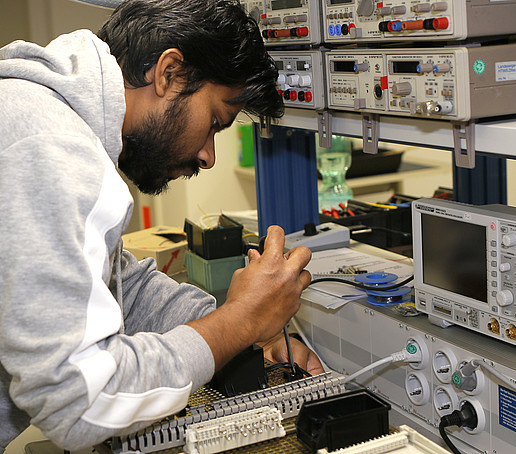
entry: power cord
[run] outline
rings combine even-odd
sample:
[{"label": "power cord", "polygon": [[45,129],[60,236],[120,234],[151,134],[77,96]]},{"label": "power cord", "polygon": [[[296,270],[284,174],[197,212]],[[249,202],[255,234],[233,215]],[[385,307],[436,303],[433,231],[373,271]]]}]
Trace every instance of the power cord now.
[{"label": "power cord", "polygon": [[443,440],[451,451],[455,454],[461,454],[457,447],[451,442],[445,429],[447,427],[455,426],[460,427],[466,427],[474,430],[478,423],[478,418],[475,410],[469,402],[465,401],[460,410],[454,410],[451,414],[441,417],[439,428],[439,432]]},{"label": "power cord", "polygon": [[473,359],[467,363],[459,370],[454,373],[454,379],[460,379],[464,376],[469,376],[473,375],[478,368],[485,369],[498,379],[509,388],[516,392],[516,385],[512,382],[508,378],[493,367],[486,363],[486,362],[479,359]]},{"label": "power cord", "polygon": [[404,280],[398,283],[388,286],[377,286],[365,285],[359,282],[342,279],[335,277],[325,277],[312,280],[309,285],[311,285],[322,282],[338,282],[356,287],[361,289],[368,290],[376,290],[383,291],[392,290],[403,286],[409,282],[413,280],[414,276],[412,275]]},{"label": "power cord", "polygon": [[371,364],[352,374],[345,378],[344,383],[347,383],[353,380],[359,376],[375,368],[384,364],[388,364],[392,362],[400,362],[402,361],[412,363],[417,363],[422,361],[422,354],[420,350],[417,345],[413,343],[409,343],[405,349],[398,352],[394,353]]}]

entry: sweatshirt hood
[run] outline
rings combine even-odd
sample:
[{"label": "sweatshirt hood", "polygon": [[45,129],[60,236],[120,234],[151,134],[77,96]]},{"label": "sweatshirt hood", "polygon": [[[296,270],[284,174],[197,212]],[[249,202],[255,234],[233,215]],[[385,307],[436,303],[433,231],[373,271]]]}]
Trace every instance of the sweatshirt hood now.
[{"label": "sweatshirt hood", "polygon": [[125,112],[125,96],[123,76],[120,68],[115,59],[110,53],[108,45],[98,38],[90,30],[80,30],[69,34],[59,36],[45,47],[23,41],[16,41],[0,49],[0,78],[15,78],[30,81],[50,88],[80,116],[100,139],[116,166],[122,147],[122,128]]}]

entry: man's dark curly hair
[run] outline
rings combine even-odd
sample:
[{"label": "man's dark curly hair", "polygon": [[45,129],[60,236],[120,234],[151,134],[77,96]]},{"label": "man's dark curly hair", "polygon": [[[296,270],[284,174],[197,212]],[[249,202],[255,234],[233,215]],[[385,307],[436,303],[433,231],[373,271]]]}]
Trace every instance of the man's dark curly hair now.
[{"label": "man's dark curly hair", "polygon": [[283,114],[283,102],[276,89],[277,70],[273,61],[266,51],[256,22],[246,14],[237,2],[229,0],[126,0],[116,9],[97,34],[99,38],[106,42],[121,67],[126,82],[135,88],[150,84],[145,79],[146,72],[154,65],[165,50],[175,47],[181,51],[184,58],[178,75],[185,78],[186,83],[182,95],[189,95],[196,92],[207,82],[233,87],[243,88],[242,95],[227,101],[233,104],[245,104],[244,111],[257,115],[279,117]]}]

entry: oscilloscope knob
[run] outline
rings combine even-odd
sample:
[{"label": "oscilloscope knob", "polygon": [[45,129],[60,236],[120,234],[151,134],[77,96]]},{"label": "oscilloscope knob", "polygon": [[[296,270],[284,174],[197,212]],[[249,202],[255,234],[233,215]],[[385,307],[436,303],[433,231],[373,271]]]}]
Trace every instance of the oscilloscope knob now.
[{"label": "oscilloscope knob", "polygon": [[502,244],[507,247],[510,247],[516,245],[516,233],[510,233],[502,236]]},{"label": "oscilloscope knob", "polygon": [[510,271],[511,267],[511,264],[507,262],[502,262],[501,264],[500,262],[499,269],[501,273]]},{"label": "oscilloscope knob", "polygon": [[504,307],[509,305],[513,303],[514,298],[512,292],[508,290],[503,290],[496,293],[496,301],[499,306]]}]

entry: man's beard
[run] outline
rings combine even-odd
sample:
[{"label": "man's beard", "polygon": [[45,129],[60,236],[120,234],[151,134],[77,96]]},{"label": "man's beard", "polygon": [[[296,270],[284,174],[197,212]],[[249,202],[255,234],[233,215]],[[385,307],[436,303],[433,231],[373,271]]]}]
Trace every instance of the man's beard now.
[{"label": "man's beard", "polygon": [[163,115],[149,114],[141,124],[129,135],[123,135],[124,147],[118,162],[120,170],[136,185],[141,192],[152,195],[157,195],[169,188],[167,183],[171,180],[173,171],[189,169],[193,176],[200,172],[200,165],[196,158],[183,158],[183,133],[188,120],[188,99],[180,95],[173,100]]}]

